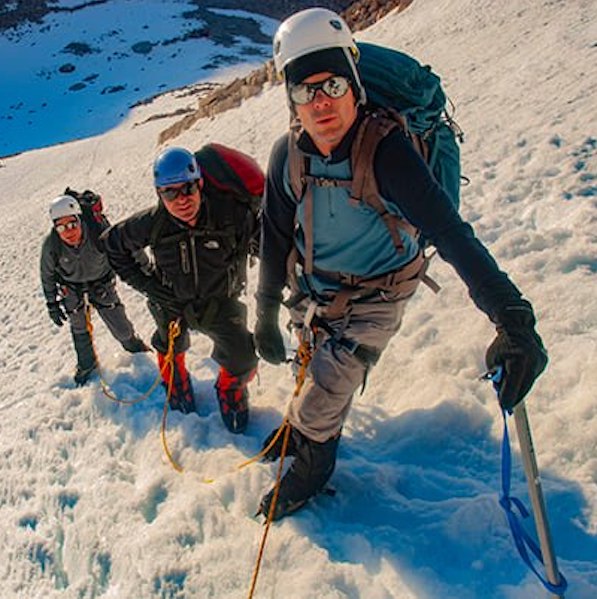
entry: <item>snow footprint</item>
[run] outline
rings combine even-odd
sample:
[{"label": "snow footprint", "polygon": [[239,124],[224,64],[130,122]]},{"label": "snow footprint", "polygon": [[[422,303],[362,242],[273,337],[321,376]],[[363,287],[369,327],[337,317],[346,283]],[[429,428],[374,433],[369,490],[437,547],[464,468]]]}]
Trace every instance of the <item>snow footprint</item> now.
[{"label": "snow footprint", "polygon": [[150,489],[147,498],[140,504],[139,508],[143,516],[147,523],[152,523],[157,517],[159,506],[168,498],[168,492],[166,488],[163,484],[157,484]]},{"label": "snow footprint", "polygon": [[153,583],[154,592],[162,599],[184,599],[185,595],[184,591],[187,574],[185,571],[179,570],[173,570],[154,578]]},{"label": "snow footprint", "polygon": [[569,201],[579,197],[584,198],[597,197],[597,175],[592,169],[595,164],[595,158],[597,155],[597,139],[589,136],[581,145],[572,152],[572,156],[574,160],[573,169],[578,178],[578,183],[562,193],[563,199]]}]

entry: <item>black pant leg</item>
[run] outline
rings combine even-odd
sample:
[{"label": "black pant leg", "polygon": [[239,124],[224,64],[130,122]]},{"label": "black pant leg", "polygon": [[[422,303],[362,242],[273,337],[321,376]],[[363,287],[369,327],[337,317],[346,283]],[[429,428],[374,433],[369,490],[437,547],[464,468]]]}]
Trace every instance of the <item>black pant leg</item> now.
[{"label": "black pant leg", "polygon": [[199,330],[208,336],[214,343],[212,357],[219,365],[224,367],[231,374],[237,376],[247,373],[255,368],[258,360],[255,351],[252,334],[247,330],[247,307],[238,300],[233,298],[222,298],[219,302],[217,311],[208,323],[201,324]]}]

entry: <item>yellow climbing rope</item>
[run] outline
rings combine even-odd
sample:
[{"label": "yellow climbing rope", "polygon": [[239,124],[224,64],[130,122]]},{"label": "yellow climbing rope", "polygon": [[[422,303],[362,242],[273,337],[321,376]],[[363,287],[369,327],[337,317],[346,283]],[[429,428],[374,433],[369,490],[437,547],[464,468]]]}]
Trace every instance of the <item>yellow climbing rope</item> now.
[{"label": "yellow climbing rope", "polygon": [[91,344],[97,371],[99,376],[99,380],[102,391],[106,397],[117,403],[125,405],[134,405],[147,399],[157,387],[161,380],[162,371],[159,373],[149,389],[138,398],[130,400],[121,399],[114,394],[103,377],[101,367],[95,345],[93,333],[94,328],[91,318],[91,305],[87,298],[85,298],[85,312],[86,328],[90,337]]},{"label": "yellow climbing rope", "polygon": [[169,322],[168,335],[168,347],[163,366],[160,375],[165,371],[168,365],[170,365],[170,370],[166,398],[163,410],[160,436],[161,436],[163,447],[167,457],[173,467],[177,472],[182,473],[183,469],[174,459],[168,447],[166,437],[166,425],[168,409],[171,397],[174,378],[174,371],[175,367],[174,358],[174,345],[175,339],[179,336],[181,331],[180,326],[180,319]]},{"label": "yellow climbing rope", "polygon": [[180,319],[170,322],[168,330],[168,349],[164,359],[164,363],[150,389],[141,397],[134,400],[123,400],[116,397],[110,390],[101,375],[101,370],[94,343],[93,332],[93,326],[91,318],[91,306],[87,298],[85,298],[85,308],[86,328],[89,334],[95,362],[100,378],[100,383],[104,394],[110,399],[118,403],[128,405],[133,405],[148,398],[159,384],[168,366],[170,366],[170,373],[167,388],[167,392],[163,410],[160,435],[165,453],[174,469],[178,472],[183,472],[183,468],[175,461],[168,447],[166,436],[166,428],[168,408],[171,399],[174,376],[174,341],[180,334]]},{"label": "yellow climbing rope", "polygon": [[308,340],[302,339],[297,351],[300,365],[296,378],[296,383],[293,398],[296,398],[299,394],[305,381],[307,370],[312,358],[313,352],[311,345]]},{"label": "yellow climbing rope", "polygon": [[[283,433],[284,434],[277,473],[271,502],[269,507],[264,530],[261,541],[248,595],[248,599],[252,599],[253,597],[266,543],[267,538],[275,512],[280,489],[283,467],[291,431],[291,426],[286,416],[281,425],[270,443],[256,456],[240,465],[239,469],[263,457],[275,444]],[[306,378],[307,370],[313,354],[311,344],[307,338],[303,336],[297,350],[297,354],[300,366],[296,378],[296,382],[295,389],[293,393],[293,399],[298,397]]]},{"label": "yellow climbing rope", "polygon": [[[297,350],[297,356],[300,364],[296,379],[295,389],[293,393],[293,399],[299,395],[305,380],[308,367],[312,357],[312,350],[311,345],[308,340],[302,339]],[[259,453],[237,466],[236,469],[240,470],[251,464],[256,462],[266,455],[275,444],[283,433],[285,428],[288,423],[286,416],[274,436],[268,445],[262,449]]]},{"label": "yellow climbing rope", "polygon": [[279,494],[283,466],[291,430],[290,426],[287,421],[280,429],[284,429],[284,437],[280,457],[280,461],[278,469],[271,503],[269,508],[265,526],[261,541],[248,595],[248,599],[252,599],[253,597],[261,564],[266,542],[275,511]]}]

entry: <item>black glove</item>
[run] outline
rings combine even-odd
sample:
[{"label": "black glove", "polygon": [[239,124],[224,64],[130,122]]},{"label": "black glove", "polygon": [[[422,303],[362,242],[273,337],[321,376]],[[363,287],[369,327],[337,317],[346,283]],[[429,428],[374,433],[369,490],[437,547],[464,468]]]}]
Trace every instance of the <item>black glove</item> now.
[{"label": "black glove", "polygon": [[535,319],[531,305],[522,299],[519,304],[507,306],[496,315],[493,319],[497,326],[497,336],[488,349],[486,355],[486,364],[489,371],[494,370],[499,366],[503,366],[503,374],[502,379],[498,386],[498,397],[501,407],[506,410],[511,411],[528,393],[536,379],[546,367],[548,360],[547,353],[540,337],[534,329]]},{"label": "black glove", "polygon": [[59,302],[55,301],[47,301],[47,307],[50,318],[57,326],[61,327],[68,319],[67,315]]},{"label": "black glove", "polygon": [[261,357],[272,364],[279,364],[286,361],[286,352],[281,332],[278,323],[278,319],[280,303],[278,301],[267,298],[258,298],[257,319],[254,334],[254,340],[256,348]]},{"label": "black glove", "polygon": [[143,292],[148,298],[151,301],[158,304],[172,313],[179,315],[183,314],[186,303],[179,300],[175,295],[173,290],[159,282],[154,276],[148,278],[149,280]]},{"label": "black glove", "polygon": [[126,282],[138,291],[142,293],[151,301],[176,314],[181,315],[186,304],[177,299],[173,290],[165,286],[153,275],[146,275],[140,272],[126,278]]}]

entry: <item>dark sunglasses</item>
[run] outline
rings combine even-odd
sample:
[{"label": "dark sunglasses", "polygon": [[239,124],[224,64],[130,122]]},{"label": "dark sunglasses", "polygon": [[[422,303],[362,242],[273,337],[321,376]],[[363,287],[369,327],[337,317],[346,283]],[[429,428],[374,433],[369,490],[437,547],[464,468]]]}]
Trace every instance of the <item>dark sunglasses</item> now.
[{"label": "dark sunglasses", "polygon": [[294,104],[300,105],[304,105],[312,102],[318,90],[322,90],[324,94],[333,99],[337,99],[342,97],[347,93],[351,86],[349,79],[343,76],[335,75],[323,81],[315,83],[302,83],[289,86],[289,97]]},{"label": "dark sunglasses", "polygon": [[57,224],[55,225],[55,229],[58,233],[62,233],[68,230],[72,230],[78,228],[80,225],[79,219],[74,221],[70,221],[66,223],[62,224]]},{"label": "dark sunglasses", "polygon": [[168,201],[173,201],[181,195],[185,195],[186,196],[194,194],[198,191],[199,187],[198,181],[193,181],[187,182],[181,187],[177,188],[169,187],[162,189],[158,189],[158,193],[163,200]]}]

